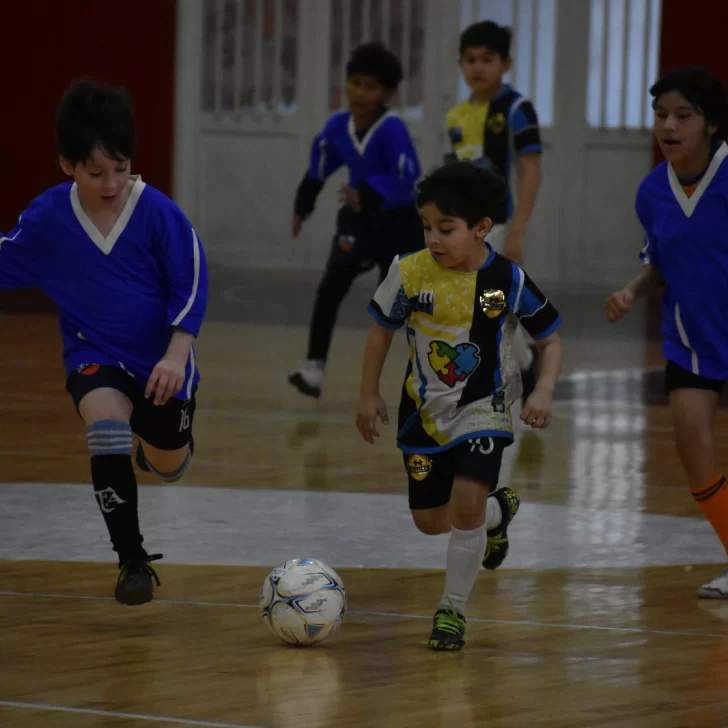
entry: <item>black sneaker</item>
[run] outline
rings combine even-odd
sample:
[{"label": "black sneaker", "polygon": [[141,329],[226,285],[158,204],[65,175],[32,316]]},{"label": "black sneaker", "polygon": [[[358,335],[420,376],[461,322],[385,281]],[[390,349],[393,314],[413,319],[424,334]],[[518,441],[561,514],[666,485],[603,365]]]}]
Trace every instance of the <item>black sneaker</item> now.
[{"label": "black sneaker", "polygon": [[533,345],[529,345],[532,356],[531,363],[527,369],[521,371],[522,385],[522,404],[524,407],[528,399],[533,392],[539,375],[539,360],[538,349]]},{"label": "black sneaker", "polygon": [[501,506],[502,518],[501,523],[496,527],[487,531],[486,549],[482,563],[483,567],[489,570],[497,569],[506,558],[509,548],[507,529],[517,512],[520,505],[520,499],[516,491],[509,487],[504,487],[491,494],[488,498],[496,498]]},{"label": "black sneaker", "polygon": [[452,608],[448,609],[441,608],[435,613],[433,621],[433,629],[428,643],[430,648],[435,650],[448,651],[460,650],[465,644],[464,638],[466,623],[465,617]]},{"label": "black sneaker", "polygon": [[130,606],[140,605],[152,601],[153,597],[153,587],[152,578],[156,581],[157,586],[161,585],[159,578],[149,562],[156,561],[162,558],[162,554],[145,555],[127,560],[119,566],[120,570],[115,591],[115,597],[118,602]]}]

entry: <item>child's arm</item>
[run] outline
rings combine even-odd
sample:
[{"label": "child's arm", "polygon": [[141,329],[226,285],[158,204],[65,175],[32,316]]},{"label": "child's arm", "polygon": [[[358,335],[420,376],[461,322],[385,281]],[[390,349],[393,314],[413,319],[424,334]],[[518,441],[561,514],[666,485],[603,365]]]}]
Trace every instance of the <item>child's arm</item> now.
[{"label": "child's arm", "polygon": [[515,208],[508,232],[508,236],[504,250],[504,255],[518,264],[522,260],[525,234],[526,229],[534,209],[541,182],[541,160],[542,146],[537,116],[534,108],[530,101],[522,100],[515,111],[511,122],[515,151],[518,158],[518,183]]},{"label": "child's arm", "polygon": [[314,139],[312,144],[309,167],[298,187],[294,204],[294,216],[292,232],[294,239],[298,237],[303,223],[315,209],[315,204],[327,178],[342,166],[343,162],[336,146],[331,141],[330,135],[331,121],[325,127]]},{"label": "child's arm", "polygon": [[171,331],[170,339],[164,356],[155,367],[146,386],[145,396],[149,397],[155,392],[154,405],[163,405],[184,386],[188,361],[193,340],[199,335],[206,311],[208,295],[208,279],[206,259],[203,247],[190,223],[178,209],[171,208],[165,212],[163,222],[162,243],[160,247],[159,261],[164,274],[167,287],[167,322]]},{"label": "child's arm", "polygon": [[532,427],[539,428],[547,427],[551,418],[551,408],[554,389],[561,371],[562,359],[562,349],[561,340],[556,331],[562,322],[558,312],[524,271],[512,263],[514,282],[509,298],[509,305],[527,331],[534,339],[539,350],[540,375],[533,392],[526,402],[520,418]]},{"label": "child's arm", "polygon": [[384,424],[388,424],[388,419],[386,407],[379,393],[379,383],[383,366],[393,338],[394,331],[404,325],[411,312],[410,298],[404,288],[401,277],[399,256],[395,256],[386,277],[380,285],[368,307],[369,312],[375,321],[367,339],[363,364],[360,404],[356,420],[357,428],[366,441],[372,443],[379,434],[376,429],[376,419],[378,415]]},{"label": "child's arm", "polygon": [[658,268],[648,263],[641,272],[621,290],[614,293],[607,299],[605,307],[608,322],[616,322],[629,313],[635,300],[642,298],[653,290],[660,287],[664,282]]},{"label": "child's arm", "polygon": [[20,217],[14,228],[5,236],[0,232],[0,289],[18,289],[39,287],[41,283],[39,269],[42,259],[37,250],[38,235],[34,230],[34,223],[35,214],[32,205]]},{"label": "child's arm", "polygon": [[381,374],[394,334],[394,329],[384,327],[375,322],[371,328],[367,339],[364,356],[359,407],[356,420],[357,427],[360,433],[367,442],[373,443],[375,438],[380,436],[375,425],[378,416],[385,425],[389,423],[386,406],[379,392],[379,386]]},{"label": "child's arm", "polygon": [[535,429],[547,428],[551,420],[551,410],[554,390],[562,369],[562,346],[561,339],[558,333],[554,332],[546,337],[535,342],[539,352],[539,365],[540,375],[533,391],[521,413],[521,420]]}]

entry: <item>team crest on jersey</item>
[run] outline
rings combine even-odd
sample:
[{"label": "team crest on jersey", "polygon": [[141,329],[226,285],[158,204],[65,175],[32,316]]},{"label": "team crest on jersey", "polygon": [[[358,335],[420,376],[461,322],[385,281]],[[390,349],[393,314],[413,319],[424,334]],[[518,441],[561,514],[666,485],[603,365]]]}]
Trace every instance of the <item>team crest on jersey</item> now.
[{"label": "team crest on jersey", "polygon": [[478,346],[470,342],[458,344],[454,347],[444,341],[430,341],[430,349],[428,357],[431,366],[440,380],[452,388],[458,383],[464,381],[473,373],[480,363],[480,352]]},{"label": "team crest on jersey", "polygon": [[500,134],[505,130],[506,120],[504,114],[499,112],[488,118],[486,125],[488,131],[494,134]]},{"label": "team crest on jersey", "polygon": [[506,310],[507,304],[505,296],[502,290],[485,290],[481,295],[479,300],[482,309],[487,317],[493,319],[498,317]]},{"label": "team crest on jersey", "polygon": [[425,455],[415,454],[410,456],[407,462],[407,468],[408,472],[413,479],[418,481],[422,481],[428,477],[432,469],[432,463],[431,458]]}]

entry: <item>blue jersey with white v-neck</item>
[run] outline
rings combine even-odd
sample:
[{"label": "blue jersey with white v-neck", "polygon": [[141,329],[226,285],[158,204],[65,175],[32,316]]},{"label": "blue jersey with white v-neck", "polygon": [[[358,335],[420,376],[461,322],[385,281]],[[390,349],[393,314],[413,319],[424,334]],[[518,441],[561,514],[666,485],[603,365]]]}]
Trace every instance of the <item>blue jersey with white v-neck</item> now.
[{"label": "blue jersey with white v-neck", "polygon": [[321,183],[343,165],[349,169],[349,185],[355,188],[364,182],[382,198],[381,210],[391,210],[411,206],[416,200],[416,182],[421,172],[417,153],[407,128],[401,118],[395,112],[387,111],[359,138],[350,112],[335,113],[314,140],[312,147],[308,177]]},{"label": "blue jersey with white v-neck", "polygon": [[665,358],[694,373],[712,379],[728,379],[728,219],[728,147],[724,142],[718,148],[694,191],[689,197],[670,164],[662,162],[641,182],[636,199],[636,210],[645,232],[645,243],[641,256],[645,264],[651,264],[659,269],[667,285],[663,296],[662,315],[663,351]]},{"label": "blue jersey with white v-neck", "polygon": [[[124,208],[109,235],[103,237],[81,207],[75,183],[65,183],[50,189],[35,199],[21,215],[15,228],[0,240],[0,288],[41,288],[58,305],[64,350],[64,362],[67,374],[88,364],[113,365],[126,370],[143,389],[156,364],[163,358],[175,326],[198,336],[205,312],[207,299],[207,268],[203,249],[192,226],[174,202],[136,177]],[[193,347],[188,360],[185,387],[175,396],[188,399],[199,378]]]}]

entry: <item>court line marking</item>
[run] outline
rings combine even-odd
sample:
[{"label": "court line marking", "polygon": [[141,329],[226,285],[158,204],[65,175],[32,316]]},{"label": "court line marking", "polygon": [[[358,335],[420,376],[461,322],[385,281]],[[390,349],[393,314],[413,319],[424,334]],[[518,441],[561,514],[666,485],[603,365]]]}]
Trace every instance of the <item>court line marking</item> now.
[{"label": "court line marking", "polygon": [[[681,636],[728,639],[728,633],[695,632],[683,630],[667,630],[637,627],[622,627],[554,622],[544,622],[533,620],[507,620],[492,618],[468,618],[468,622],[473,623],[494,624],[516,626],[578,630],[589,630],[619,633],[652,634],[670,636]],[[112,596],[80,595],[57,593],[0,591],[0,596],[87,600],[92,601],[115,601]],[[216,607],[247,609],[259,609],[259,605],[242,603],[158,598],[153,603],[189,606]],[[409,619],[432,619],[432,615],[406,613],[359,610],[347,610],[347,614],[361,616]]]},{"label": "court line marking", "polygon": [[144,714],[130,713],[100,709],[82,708],[41,703],[18,701],[12,701],[0,700],[0,707],[6,707],[19,709],[38,710],[50,712],[58,712],[120,718],[162,723],[168,723],[176,725],[183,725],[196,726],[200,728],[264,728],[249,724],[214,722],[180,718],[176,718],[172,716],[159,716]]}]

